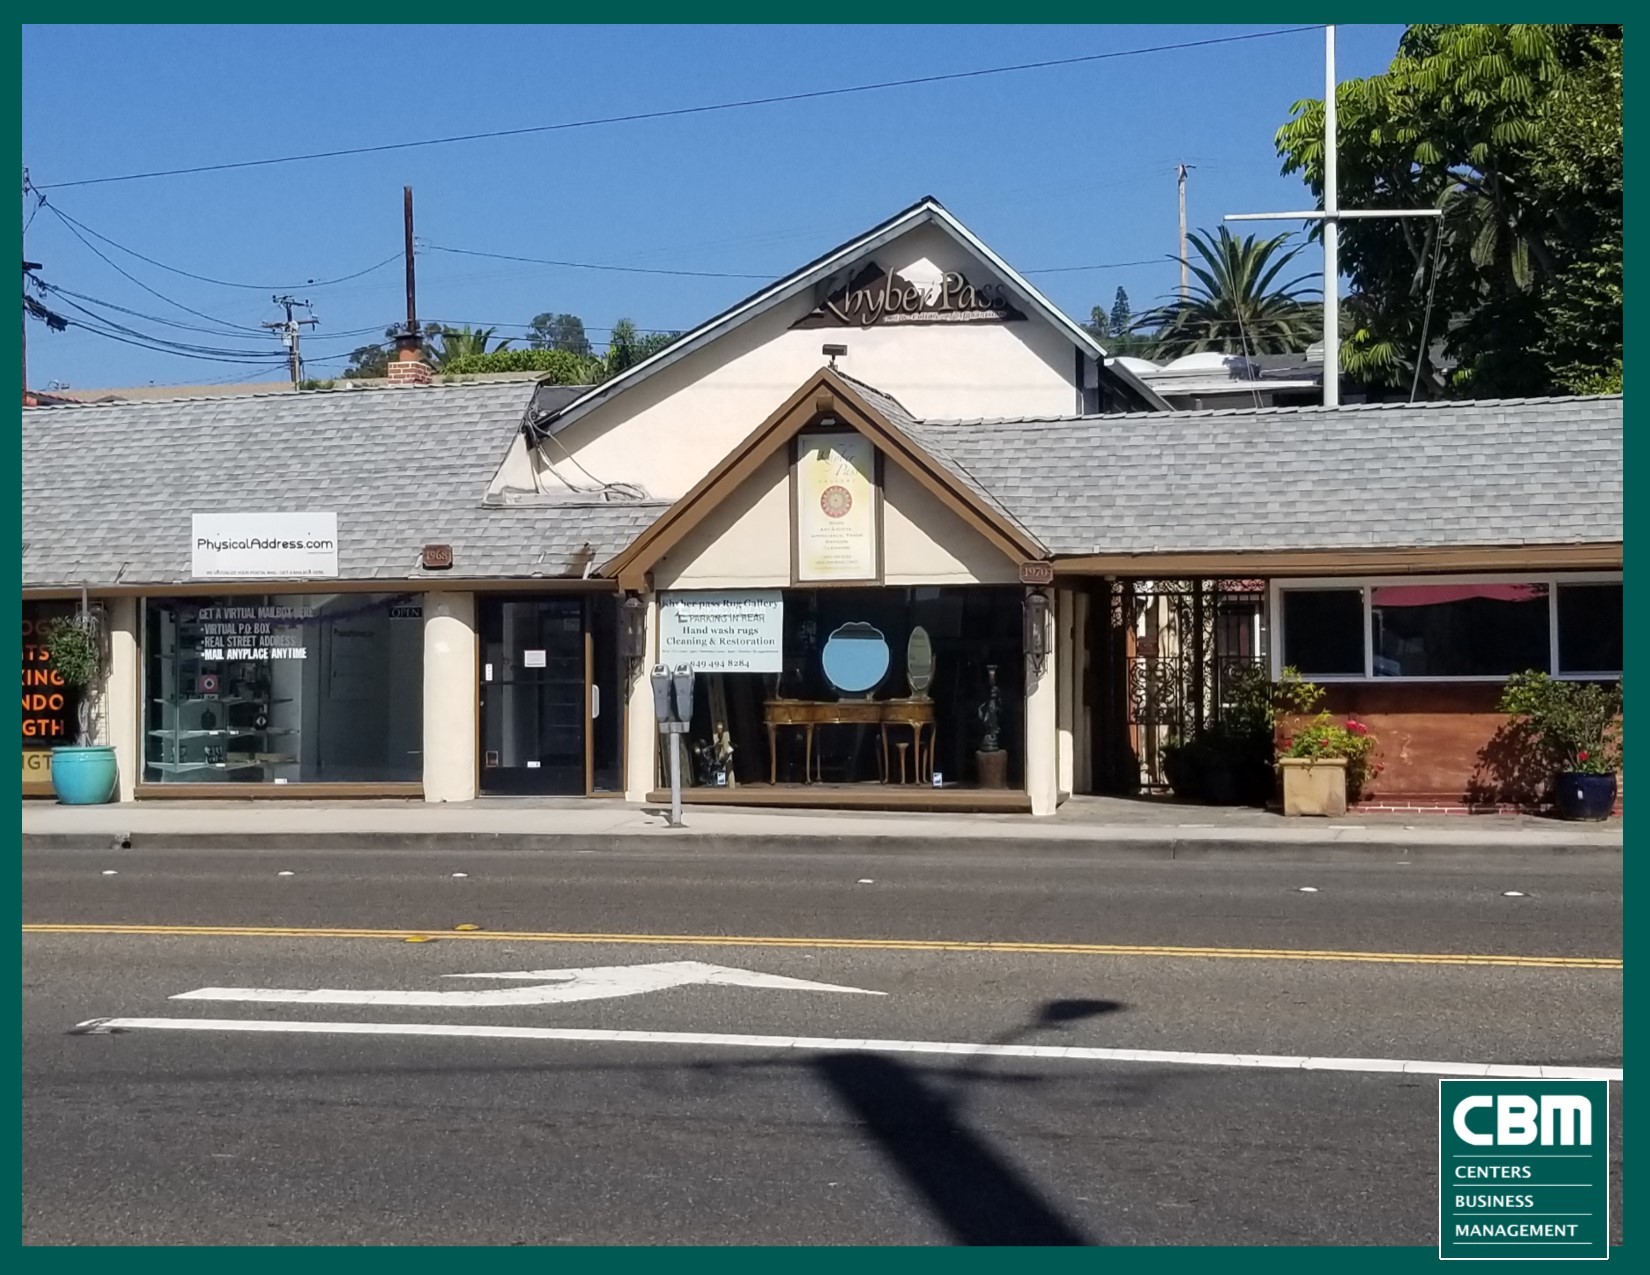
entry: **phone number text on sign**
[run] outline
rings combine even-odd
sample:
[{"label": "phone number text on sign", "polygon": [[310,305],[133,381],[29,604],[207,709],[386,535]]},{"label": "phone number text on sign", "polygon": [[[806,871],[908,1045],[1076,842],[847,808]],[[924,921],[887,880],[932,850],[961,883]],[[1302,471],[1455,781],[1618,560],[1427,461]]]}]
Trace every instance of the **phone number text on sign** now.
[{"label": "phone number text on sign", "polygon": [[669,667],[691,666],[696,672],[717,673],[737,672],[778,673],[782,671],[783,631],[783,606],[781,590],[743,590],[737,591],[665,592],[660,595],[660,662]]}]

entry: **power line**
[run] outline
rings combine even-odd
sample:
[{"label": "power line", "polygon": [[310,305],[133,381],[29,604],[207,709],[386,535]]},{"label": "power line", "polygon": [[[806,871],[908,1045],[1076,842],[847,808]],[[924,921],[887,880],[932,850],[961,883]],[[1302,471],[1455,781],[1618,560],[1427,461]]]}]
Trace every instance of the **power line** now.
[{"label": "power line", "polygon": [[636,274],[768,281],[775,277],[768,274],[758,274],[642,267],[537,258],[490,252],[447,247],[433,244],[423,244],[425,250],[452,254],[487,258],[565,268]]},{"label": "power line", "polygon": [[693,106],[409,141],[116,175],[43,184],[39,189],[56,189],[164,177],[188,175],[403,150],[442,145],[671,118],[811,100],[1090,63],[1142,55],[1240,43],[1321,30],[1319,24],[1017,64]]},{"label": "power line", "polygon": [[148,293],[176,308],[200,318],[231,328],[237,328],[256,333],[260,329],[221,319],[184,305],[154,289],[120,266],[93,243],[53,205],[48,203],[46,207],[61,220],[74,237],[118,273]]},{"label": "power line", "polygon": [[53,204],[52,209],[57,216],[123,253],[161,269],[194,280],[218,286],[264,292],[278,291],[295,286],[314,288],[329,286],[363,277],[401,259],[402,255],[399,251],[370,266],[347,275],[328,280],[310,281],[297,285],[282,285],[254,284],[216,279],[169,265],[123,245],[69,215]]},{"label": "power line", "polygon": [[[688,270],[631,266],[541,258],[451,247],[426,243],[421,245],[424,250],[564,268],[652,275],[770,281],[783,276],[772,274]],[[1040,268],[1021,271],[1024,275],[1065,273],[1159,265],[1172,257],[1143,260]]]}]

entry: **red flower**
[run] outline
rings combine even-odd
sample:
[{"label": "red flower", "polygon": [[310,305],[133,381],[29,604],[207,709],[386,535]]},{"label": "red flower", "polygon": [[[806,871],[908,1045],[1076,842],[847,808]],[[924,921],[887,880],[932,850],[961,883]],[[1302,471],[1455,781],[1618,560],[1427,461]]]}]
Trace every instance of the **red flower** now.
[{"label": "red flower", "polygon": [[1586,762],[1589,758],[1589,752],[1586,750],[1580,750],[1577,755],[1578,761]]},{"label": "red flower", "polygon": [[1353,719],[1349,718],[1347,722],[1347,728],[1352,732],[1359,735],[1367,735],[1367,726]]}]

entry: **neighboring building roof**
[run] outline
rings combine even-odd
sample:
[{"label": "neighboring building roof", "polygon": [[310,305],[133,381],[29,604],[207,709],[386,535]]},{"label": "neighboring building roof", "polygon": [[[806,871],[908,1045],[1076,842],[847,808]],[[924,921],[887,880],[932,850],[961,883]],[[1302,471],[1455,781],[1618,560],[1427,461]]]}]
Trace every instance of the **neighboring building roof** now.
[{"label": "neighboring building roof", "polygon": [[1622,540],[1622,398],[1600,397],[1137,414],[1057,419],[905,424],[904,429],[923,447],[988,491],[1057,556],[1614,543]]},{"label": "neighboring building roof", "polygon": [[565,428],[600,403],[677,362],[716,339],[828,279],[845,266],[922,225],[934,224],[989,264],[1018,302],[1058,328],[1076,347],[1124,385],[1147,406],[1165,409],[1169,406],[1131,373],[1106,362],[1106,353],[1091,334],[1064,313],[930,195],[887,220],[762,289],[698,326],[659,352],[590,390],[560,411],[533,421],[536,431],[547,436]]},{"label": "neighboring building roof", "polygon": [[[522,421],[532,389],[518,382],[312,392],[23,409],[22,572],[24,588],[182,583],[190,580],[190,514],[210,512],[335,511],[338,515],[341,579],[415,580],[558,577],[576,573],[568,558],[589,542],[598,561],[617,552],[663,511],[661,503],[595,503],[588,496],[518,508],[482,508],[488,483]],[[425,572],[418,564],[425,543],[452,544],[455,560],[451,571]]]}]

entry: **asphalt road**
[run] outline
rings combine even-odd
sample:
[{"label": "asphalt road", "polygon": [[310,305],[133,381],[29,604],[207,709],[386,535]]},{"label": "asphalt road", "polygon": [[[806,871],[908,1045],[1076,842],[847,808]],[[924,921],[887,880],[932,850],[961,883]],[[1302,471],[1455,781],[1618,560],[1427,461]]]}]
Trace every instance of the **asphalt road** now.
[{"label": "asphalt road", "polygon": [[[1435,1244],[1437,1077],[1378,1070],[1382,1059],[1620,1067],[1622,972],[1561,959],[1620,954],[1619,876],[1597,861],[1456,865],[1087,864],[1057,856],[1011,861],[733,854],[688,862],[662,855],[326,856],[127,852],[24,856],[23,1240],[34,1244],[1073,1243]],[[852,990],[697,983],[598,999],[497,1003],[499,992],[553,997],[594,980],[448,978],[452,975],[615,967],[618,991],[640,966],[690,961]],[[863,1041],[1196,1052],[1197,1063],[854,1048]],[[1561,958],[1527,966],[1242,956],[1251,948]],[[173,998],[205,988],[388,993],[379,1004]],[[378,927],[434,940],[186,933],[198,927]],[[1220,1059],[1252,1054],[1376,1060],[1368,1069],[1332,1073],[1237,1065]],[[1611,1115],[1618,1240],[1622,1085],[1614,1084]],[[1119,954],[1080,945],[1206,947],[1206,955]],[[582,1028],[588,1039],[511,1039],[487,1031]],[[104,1019],[170,1022],[85,1035],[76,1025]],[[682,934],[761,940],[734,944],[641,938]],[[185,933],[106,933],[111,925],[175,926]],[[999,950],[943,950],[941,940],[1002,942]],[[29,930],[51,923],[90,926],[89,933]],[[426,1024],[483,1034],[413,1035]],[[247,1032],[247,1024],[322,1029]],[[396,1005],[403,992],[444,1000]]]}]

